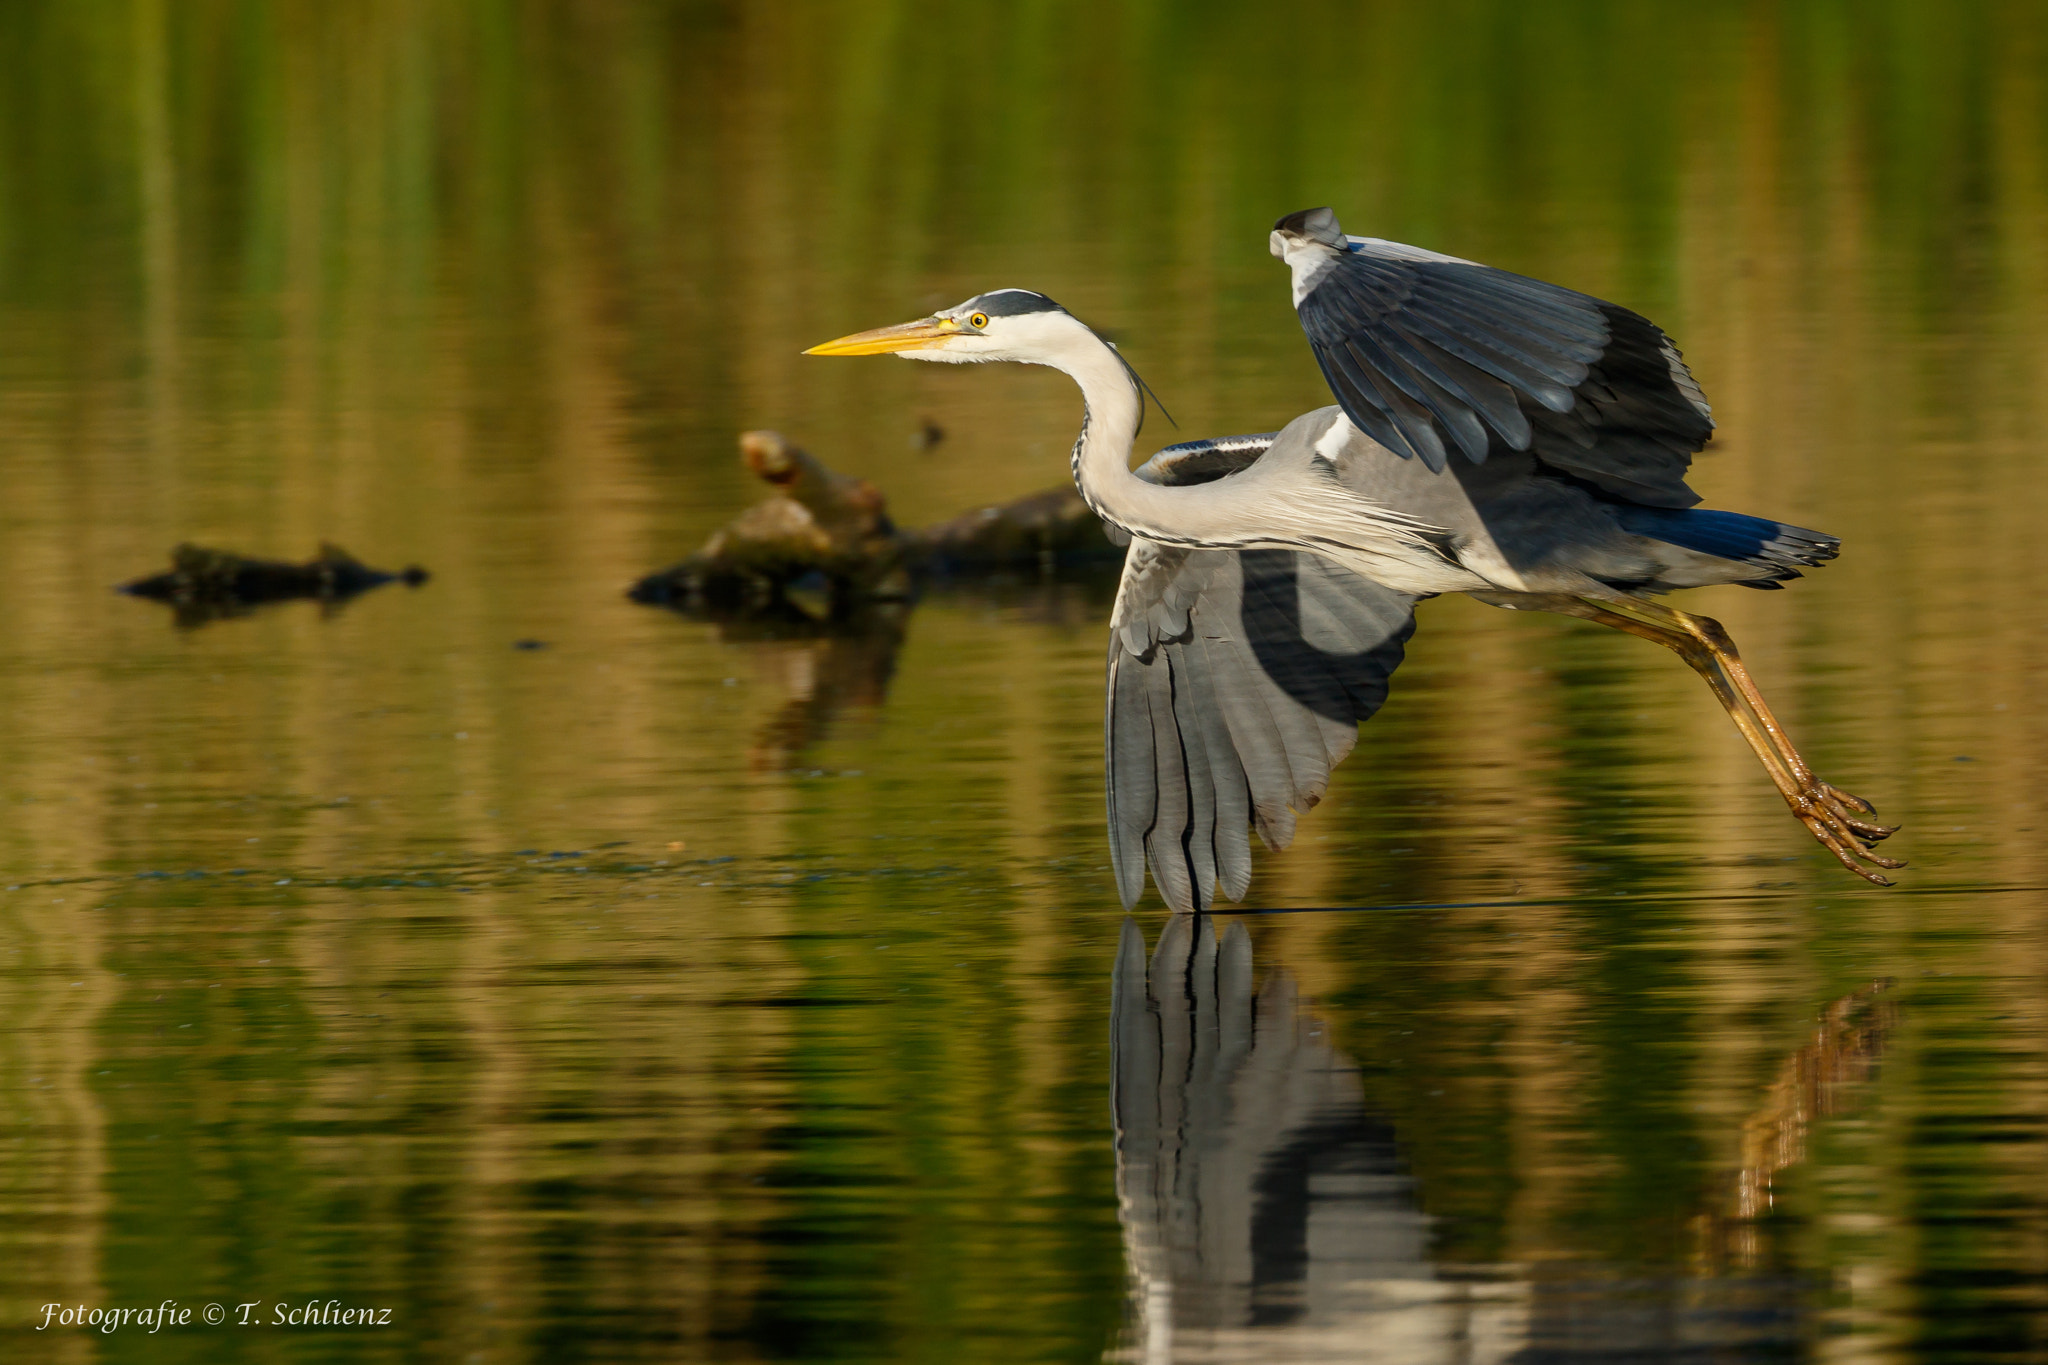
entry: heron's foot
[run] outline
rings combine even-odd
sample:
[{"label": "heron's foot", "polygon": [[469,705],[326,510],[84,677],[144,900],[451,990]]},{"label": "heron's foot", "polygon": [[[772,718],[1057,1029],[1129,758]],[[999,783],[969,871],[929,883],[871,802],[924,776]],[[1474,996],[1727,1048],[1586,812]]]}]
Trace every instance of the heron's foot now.
[{"label": "heron's foot", "polygon": [[1609,594],[1574,597],[1558,594],[1529,594],[1493,605],[1525,605],[1591,620],[1650,640],[1674,651],[1705,679],[1798,820],[1849,870],[1877,885],[1893,884],[1872,868],[1897,869],[1907,864],[1875,853],[1874,846],[1899,828],[1877,822],[1871,803],[1819,780],[1792,744],[1751,679],[1725,629],[1709,618],[1689,616],[1644,600]]},{"label": "heron's foot", "polygon": [[1879,842],[1898,832],[1901,826],[1882,824],[1862,817],[1875,815],[1875,807],[1868,801],[1824,782],[1818,784],[1823,796],[1840,819],[1862,841],[1867,844]]},{"label": "heron's foot", "polygon": [[1865,818],[1875,812],[1870,802],[1813,778],[1797,790],[1786,794],[1789,807],[1810,833],[1848,869],[1875,885],[1888,886],[1894,883],[1871,868],[1902,869],[1907,863],[1875,853],[1873,845],[1897,832],[1899,826],[1887,826]]}]

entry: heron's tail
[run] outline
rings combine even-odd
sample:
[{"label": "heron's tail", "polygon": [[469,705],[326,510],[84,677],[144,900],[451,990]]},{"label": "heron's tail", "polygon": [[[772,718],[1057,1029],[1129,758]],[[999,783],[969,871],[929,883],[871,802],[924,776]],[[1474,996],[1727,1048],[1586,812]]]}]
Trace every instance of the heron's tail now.
[{"label": "heron's tail", "polygon": [[1776,588],[1783,580],[1800,577],[1800,568],[1818,566],[1838,556],[1841,540],[1828,534],[1754,516],[1719,510],[1679,510],[1629,505],[1617,511],[1617,520],[1627,532],[1705,554],[1755,566],[1770,571],[1742,582],[1745,587]]}]

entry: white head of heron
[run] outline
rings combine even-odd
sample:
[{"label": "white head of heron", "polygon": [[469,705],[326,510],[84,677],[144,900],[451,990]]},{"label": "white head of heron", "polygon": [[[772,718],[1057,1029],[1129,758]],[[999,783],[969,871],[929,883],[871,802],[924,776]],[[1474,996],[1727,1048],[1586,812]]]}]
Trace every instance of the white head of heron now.
[{"label": "white head of heron", "polygon": [[1093,332],[1049,297],[1031,291],[1013,288],[990,291],[923,319],[849,335],[809,348],[807,355],[857,355],[893,353],[908,359],[950,363],[1012,362],[1056,365],[1074,346],[1097,340]]}]

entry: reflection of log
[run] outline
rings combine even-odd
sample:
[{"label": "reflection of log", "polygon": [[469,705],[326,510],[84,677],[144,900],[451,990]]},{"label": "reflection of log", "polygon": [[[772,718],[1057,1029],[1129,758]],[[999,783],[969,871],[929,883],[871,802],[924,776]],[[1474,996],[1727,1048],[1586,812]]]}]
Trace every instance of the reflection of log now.
[{"label": "reflection of log", "polygon": [[860,603],[908,597],[914,574],[954,575],[1022,568],[1033,572],[1076,561],[1115,562],[1123,553],[1106,539],[1099,521],[1070,485],[969,513],[921,530],[901,531],[888,519],[885,497],[867,481],[839,474],[771,430],[743,434],[741,450],[746,464],[776,492],[720,529],[689,559],[642,579],[629,594],[636,600],[718,615],[773,613],[788,606],[820,619],[847,615]]},{"label": "reflection of log", "polygon": [[1897,1020],[1897,1005],[1880,998],[1891,986],[1890,980],[1880,980],[1833,1001],[1823,1012],[1811,1039],[1787,1058],[1765,1093],[1764,1103],[1742,1123],[1739,1166],[1730,1179],[1723,1207],[1708,1215],[1705,1226],[1710,1252],[1741,1265],[1755,1264],[1761,1249],[1754,1222],[1773,1209],[1775,1176],[1805,1159],[1808,1128],[1814,1120],[1843,1112],[1859,1098],[1856,1091],[1874,1073]]},{"label": "reflection of log", "polygon": [[427,571],[413,566],[395,574],[368,567],[335,545],[323,544],[317,557],[303,564],[257,559],[222,550],[183,543],[174,549],[172,571],[123,584],[119,591],[173,604],[181,625],[196,625],[212,619],[242,614],[256,605],[294,599],[314,599],[337,604],[372,588],[398,580],[414,587],[427,580]]},{"label": "reflection of log", "polygon": [[796,764],[807,747],[827,737],[842,710],[877,712],[883,703],[903,639],[903,606],[883,602],[847,620],[820,623],[754,618],[730,619],[720,624],[721,641],[746,644],[759,670],[777,683],[788,699],[761,724],[748,750],[749,765],[757,771],[781,770]]}]

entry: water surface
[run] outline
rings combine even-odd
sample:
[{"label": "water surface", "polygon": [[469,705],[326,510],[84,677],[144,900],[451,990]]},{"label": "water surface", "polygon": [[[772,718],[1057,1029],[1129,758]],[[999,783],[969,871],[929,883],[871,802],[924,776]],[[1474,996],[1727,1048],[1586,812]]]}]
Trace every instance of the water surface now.
[{"label": "water surface", "polygon": [[[2048,35],[2031,6],[1309,5],[1273,15],[1201,5],[47,3],[0,10],[0,1243],[9,1358],[63,1360],[2025,1361],[2048,1358],[2048,895],[2042,426],[2048,402]],[[1900,888],[1858,884],[1806,839],[1691,673],[1637,640],[1450,600],[1427,603],[1392,697],[1289,852],[1259,860],[1252,914],[1198,925],[1116,905],[1100,823],[1101,582],[1023,582],[936,590],[884,633],[752,632],[633,605],[623,591],[759,498],[733,438],[769,426],[882,487],[908,525],[1058,482],[1079,404],[1057,374],[801,358],[802,346],[1008,284],[1040,288],[1115,335],[1189,435],[1266,430],[1326,400],[1263,237],[1280,212],[1327,201],[1351,227],[1561,280],[1655,316],[1685,347],[1722,424],[1695,482],[1712,502],[1842,534],[1844,557],[1783,593],[1703,592],[1819,769],[1905,824]],[[111,589],[187,541],[301,559],[326,540],[430,582],[189,627]],[[36,1331],[42,1304],[141,1305],[388,1306],[391,1327]]]}]

